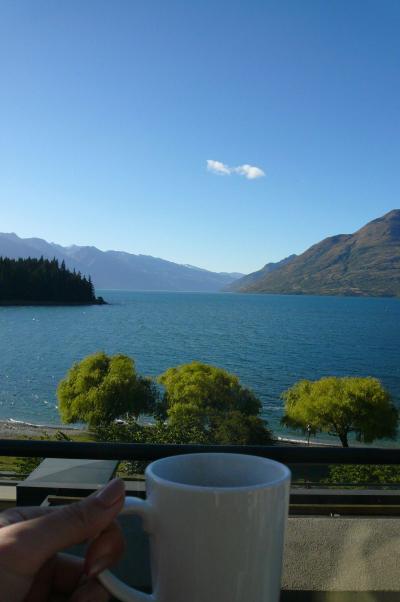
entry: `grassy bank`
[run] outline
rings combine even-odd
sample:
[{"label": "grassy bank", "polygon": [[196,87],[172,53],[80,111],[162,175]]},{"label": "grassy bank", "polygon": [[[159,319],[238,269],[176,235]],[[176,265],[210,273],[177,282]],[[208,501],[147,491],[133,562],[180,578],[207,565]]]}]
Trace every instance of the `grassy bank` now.
[{"label": "grassy bank", "polygon": [[[6,422],[0,422],[0,438],[7,439],[32,440],[52,440],[62,438],[64,436],[75,442],[89,442],[93,440],[88,431],[61,427],[51,427],[24,425]],[[24,472],[24,466],[29,466],[28,461],[22,462],[21,458],[5,456],[0,456],[0,472],[6,473],[10,472],[19,474]],[[60,435],[57,433],[63,433]]]}]

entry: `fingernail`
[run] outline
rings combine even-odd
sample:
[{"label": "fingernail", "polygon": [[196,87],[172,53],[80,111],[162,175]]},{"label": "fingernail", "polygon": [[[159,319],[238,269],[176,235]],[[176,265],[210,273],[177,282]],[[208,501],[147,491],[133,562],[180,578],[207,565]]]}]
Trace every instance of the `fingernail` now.
[{"label": "fingernail", "polygon": [[97,559],[92,563],[90,567],[87,568],[86,573],[89,578],[91,578],[97,575],[104,570],[110,567],[114,562],[114,558],[110,555],[105,555]]},{"label": "fingernail", "polygon": [[112,506],[120,500],[124,493],[124,482],[120,479],[113,479],[111,482],[97,492],[96,497],[104,506],[108,507]]}]

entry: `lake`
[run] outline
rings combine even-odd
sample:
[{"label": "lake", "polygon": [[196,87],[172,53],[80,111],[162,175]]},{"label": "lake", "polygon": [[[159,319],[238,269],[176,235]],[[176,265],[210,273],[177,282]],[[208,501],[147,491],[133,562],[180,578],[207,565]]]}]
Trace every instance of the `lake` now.
[{"label": "lake", "polygon": [[56,307],[0,307],[0,419],[13,419],[42,424],[60,424],[57,408],[56,386],[73,363],[98,350],[112,354],[120,352],[134,357],[139,373],[156,376],[171,366],[197,360],[217,365],[237,374],[243,384],[253,389],[262,400],[263,414],[275,432],[287,435],[292,434],[278,424],[282,415],[281,392],[301,378],[315,379],[328,375],[370,375],[381,379],[400,407],[400,300],[387,298],[361,298],[261,295],[103,291],[97,291],[111,304],[104,306]]}]

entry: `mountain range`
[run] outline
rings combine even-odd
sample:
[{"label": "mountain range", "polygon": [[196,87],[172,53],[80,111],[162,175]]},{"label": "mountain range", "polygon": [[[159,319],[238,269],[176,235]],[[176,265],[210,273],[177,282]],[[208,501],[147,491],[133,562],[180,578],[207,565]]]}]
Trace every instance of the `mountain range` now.
[{"label": "mountain range", "polygon": [[248,275],[236,281],[225,289],[233,291],[290,294],[376,296],[400,296],[400,210],[393,210],[385,215],[370,222],[353,234],[341,234],[327,238],[312,246],[302,254],[292,256],[276,264],[267,264],[263,269]]},{"label": "mountain range", "polygon": [[65,261],[66,266],[91,277],[96,289],[114,289],[129,290],[211,292],[218,291],[243,275],[239,273],[218,273],[187,265],[183,265],[146,255],[138,255],[113,250],[107,251],[102,251],[93,246],[80,246],[74,245],[66,247],[37,238],[20,238],[14,233],[0,233],[0,256],[12,258],[38,258],[42,256],[48,259],[57,258],[60,262]]},{"label": "mountain range", "polygon": [[79,271],[86,276],[90,275],[97,289],[114,289],[129,290],[209,292],[225,291],[236,292],[323,295],[379,296],[400,296],[400,210],[393,210],[385,215],[370,222],[353,234],[341,234],[329,237],[314,245],[300,255],[292,255],[276,263],[268,263],[261,269],[245,276],[239,273],[216,273],[193,266],[179,264],[150,256],[111,250],[102,251],[93,246],[80,246],[74,245],[66,247],[37,238],[21,238],[14,234],[0,234],[0,256],[14,258],[41,257],[65,261],[66,267]]}]

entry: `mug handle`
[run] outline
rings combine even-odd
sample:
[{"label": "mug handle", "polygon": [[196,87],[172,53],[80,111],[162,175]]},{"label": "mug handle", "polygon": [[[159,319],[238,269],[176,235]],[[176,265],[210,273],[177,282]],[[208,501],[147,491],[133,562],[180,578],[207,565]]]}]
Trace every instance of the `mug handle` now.
[{"label": "mug handle", "polygon": [[[108,592],[117,598],[121,602],[156,602],[156,597],[152,594],[147,594],[129,586],[113,575],[108,569],[99,574],[97,578]],[[126,497],[124,506],[119,515],[125,515],[134,514],[140,516],[143,520],[144,531],[150,532],[150,526],[151,506],[147,501],[134,497]]]}]

